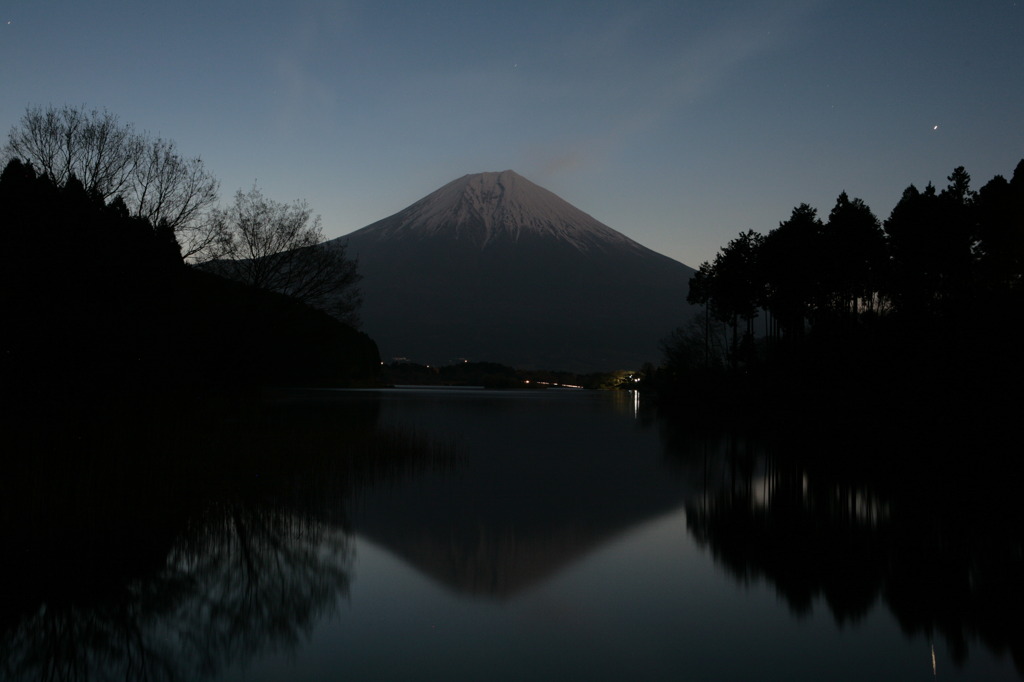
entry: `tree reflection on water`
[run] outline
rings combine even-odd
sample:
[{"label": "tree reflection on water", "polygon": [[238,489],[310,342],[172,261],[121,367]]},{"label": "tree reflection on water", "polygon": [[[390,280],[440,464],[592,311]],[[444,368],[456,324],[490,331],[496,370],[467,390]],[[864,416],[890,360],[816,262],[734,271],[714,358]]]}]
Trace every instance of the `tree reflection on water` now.
[{"label": "tree reflection on water", "polygon": [[193,525],[172,549],[162,570],[127,582],[114,594],[93,595],[56,602],[45,602],[5,632],[5,679],[93,679],[184,680],[201,678],[260,652],[293,648],[303,640],[317,620],[334,609],[338,598],[347,593],[349,556],[346,532],[314,519],[296,517],[280,511],[269,512],[238,504],[218,509],[201,522]]},{"label": "tree reflection on water", "polygon": [[687,525],[696,542],[709,549],[716,562],[741,583],[763,579],[773,586],[798,618],[808,614],[820,596],[838,625],[856,624],[880,601],[893,613],[905,634],[944,638],[957,666],[967,661],[972,645],[980,642],[997,655],[1010,654],[1019,673],[1024,674],[1024,636],[1018,622],[1024,603],[1024,512],[1017,503],[1022,478],[1014,462],[986,445],[962,440],[888,438],[885,442],[844,437],[793,443],[794,439],[775,439],[767,444],[737,434],[700,436],[665,421],[666,438],[677,464],[704,483],[703,494],[687,505]]},{"label": "tree reflection on water", "polygon": [[12,558],[2,567],[3,600],[0,604],[0,678],[14,680],[188,680],[206,678],[265,653],[293,650],[308,638],[315,623],[332,613],[348,591],[352,551],[344,504],[354,485],[450,464],[450,451],[414,434],[377,430],[373,413],[339,412],[321,404],[317,409],[302,405],[237,415],[169,440],[152,437],[168,432],[152,424],[89,426],[74,439],[18,441],[23,458],[15,463],[18,485],[4,485],[0,533]]}]

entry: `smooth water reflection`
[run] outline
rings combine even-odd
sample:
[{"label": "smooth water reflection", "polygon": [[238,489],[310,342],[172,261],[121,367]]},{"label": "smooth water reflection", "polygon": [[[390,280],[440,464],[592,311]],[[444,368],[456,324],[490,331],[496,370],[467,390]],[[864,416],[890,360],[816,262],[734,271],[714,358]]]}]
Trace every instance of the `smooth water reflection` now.
[{"label": "smooth water reflection", "polygon": [[202,524],[200,533],[187,535],[170,551],[163,569],[105,593],[46,601],[5,634],[3,679],[82,680],[93,679],[184,680],[209,678],[236,663],[270,651],[295,651],[319,622],[336,610],[339,596],[348,593],[349,537],[319,523],[257,510],[235,508],[222,515],[212,524]]},{"label": "smooth water reflection", "polygon": [[[173,541],[163,568],[83,605],[72,599],[73,613],[48,603],[10,628],[3,671],[9,679],[650,679],[1018,679],[1009,650],[1020,652],[1020,527],[1013,522],[979,531],[982,512],[947,514],[895,483],[854,477],[775,453],[762,443],[733,435],[700,435],[677,420],[638,416],[628,393],[384,391],[319,394],[303,397],[345,415],[369,400],[379,433],[414,434],[404,441],[384,440],[382,453],[414,440],[453,455],[444,466],[367,470],[334,486],[291,482],[303,492],[297,499],[276,489],[252,502],[213,502]],[[974,501],[942,493],[953,507]],[[82,651],[67,655],[68,640]]]}]

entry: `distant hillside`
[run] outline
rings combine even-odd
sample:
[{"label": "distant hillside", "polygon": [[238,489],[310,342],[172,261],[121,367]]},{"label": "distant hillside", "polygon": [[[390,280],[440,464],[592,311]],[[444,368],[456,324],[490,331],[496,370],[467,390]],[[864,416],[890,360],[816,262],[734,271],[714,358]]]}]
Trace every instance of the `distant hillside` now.
[{"label": "distant hillside", "polygon": [[634,368],[660,358],[659,341],[693,314],[685,299],[692,268],[650,250],[512,171],[467,175],[448,184],[396,214],[329,243],[348,244],[348,255],[358,258],[363,281],[363,329],[378,342],[383,358],[404,357],[420,363],[445,364],[457,358],[498,362],[522,368],[559,369],[584,372]]}]

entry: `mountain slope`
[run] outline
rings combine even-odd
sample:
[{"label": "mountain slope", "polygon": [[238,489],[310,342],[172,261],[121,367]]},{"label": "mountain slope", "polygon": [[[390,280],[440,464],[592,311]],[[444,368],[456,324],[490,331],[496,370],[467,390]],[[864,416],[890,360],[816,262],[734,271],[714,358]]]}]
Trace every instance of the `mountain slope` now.
[{"label": "mountain slope", "polygon": [[639,367],[642,362],[659,360],[658,341],[688,318],[691,308],[684,302],[692,269],[646,248],[512,171],[467,175],[444,186],[400,212],[332,242],[348,244],[348,254],[359,259],[364,301],[362,315],[365,331],[379,343],[383,358],[402,356],[421,363],[444,364],[458,358],[494,361],[525,368],[597,371]]}]

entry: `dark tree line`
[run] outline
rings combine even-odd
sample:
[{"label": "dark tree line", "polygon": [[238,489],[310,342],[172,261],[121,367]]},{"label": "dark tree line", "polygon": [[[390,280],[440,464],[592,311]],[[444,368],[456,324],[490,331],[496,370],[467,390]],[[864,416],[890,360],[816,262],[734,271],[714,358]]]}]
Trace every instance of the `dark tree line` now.
[{"label": "dark tree line", "polygon": [[249,192],[237,192],[230,207],[217,208],[219,183],[199,158],[184,158],[173,141],[136,131],[134,125],[121,123],[111,112],[66,106],[29,107],[19,123],[11,128],[0,156],[3,165],[12,160],[30,164],[60,187],[71,184],[104,201],[118,203],[119,210],[134,218],[143,218],[179,244],[182,259],[191,264],[206,264],[206,268],[224,277],[270,291],[285,294],[327,312],[352,326],[358,326],[359,293],[357,263],[347,257],[344,245],[319,246],[324,239],[319,220],[301,200],[287,205],[267,198],[254,186]]},{"label": "dark tree line", "polygon": [[998,175],[976,192],[963,166],[951,172],[946,188],[908,186],[888,218],[881,222],[864,202],[842,192],[825,220],[807,203],[795,207],[790,217],[765,234],[747,230],[732,240],[711,261],[703,263],[692,279],[687,301],[704,306],[704,314],[688,329],[679,330],[665,342],[666,358],[660,383],[679,386],[696,373],[730,375],[787,370],[793,375],[825,377],[862,373],[862,382],[887,378],[911,368],[933,381],[936,373],[970,372],[972,367],[998,373],[998,366],[1019,367],[1015,345],[1024,338],[1024,163],[1019,162],[1010,180]]},{"label": "dark tree line", "polygon": [[0,318],[4,332],[0,340],[0,378],[4,387],[4,417],[26,413],[66,417],[72,412],[149,400],[193,400],[213,392],[249,389],[267,385],[324,384],[338,385],[370,379],[380,364],[375,345],[368,337],[324,313],[288,297],[224,279],[184,265],[174,231],[164,221],[154,227],[147,218],[132,214],[120,198],[108,200],[96,189],[89,190],[73,175],[61,184],[18,159],[10,161],[0,176]]},{"label": "dark tree line", "polygon": [[146,218],[154,225],[164,225],[174,231],[187,259],[210,257],[220,238],[208,216],[217,201],[219,184],[199,157],[187,158],[181,155],[173,141],[138,132],[132,125],[123,123],[111,112],[66,106],[60,107],[28,107],[18,126],[12,127],[3,151],[4,163],[15,158],[27,162],[62,186],[73,178],[88,192],[97,194],[108,202],[119,196],[131,214]]},{"label": "dark tree line", "polygon": [[[863,201],[841,193],[826,222],[819,219],[816,209],[804,203],[796,207],[787,221],[763,235],[752,230],[742,233],[722,248],[713,261],[703,263],[690,283],[689,302],[707,306],[708,318],[728,326],[732,343],[730,362],[734,364],[743,360],[735,355],[743,335],[762,335],[773,341],[797,340],[819,326],[847,324],[882,315],[941,320],[959,317],[964,308],[983,298],[994,299],[1021,295],[1024,276],[1024,161],[1019,163],[1010,182],[998,175],[977,192],[970,189],[970,176],[962,166],[954,170],[945,189],[908,187],[888,219],[881,223]],[[762,330],[754,324],[757,317],[764,319]]]}]

